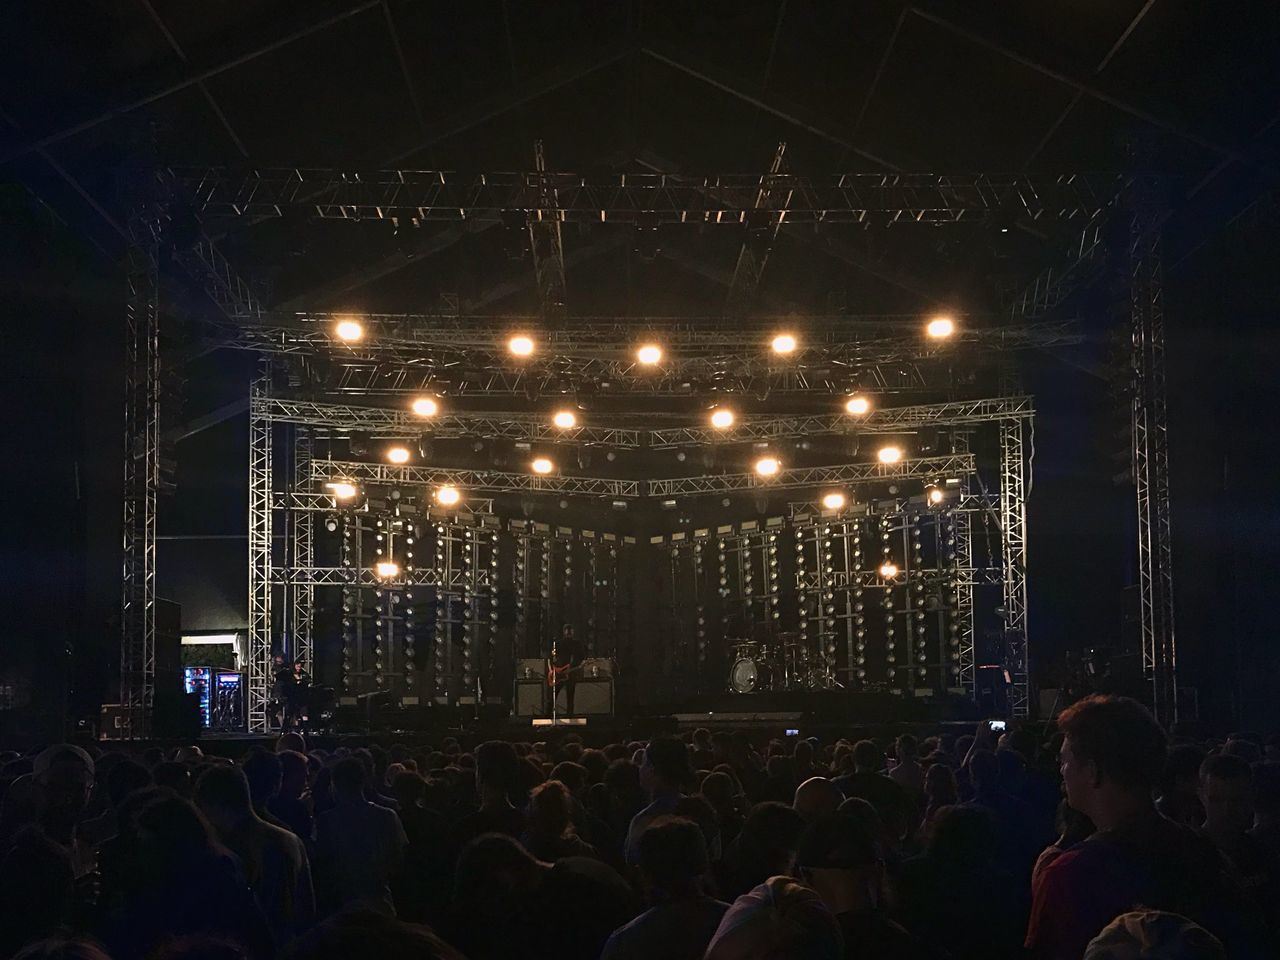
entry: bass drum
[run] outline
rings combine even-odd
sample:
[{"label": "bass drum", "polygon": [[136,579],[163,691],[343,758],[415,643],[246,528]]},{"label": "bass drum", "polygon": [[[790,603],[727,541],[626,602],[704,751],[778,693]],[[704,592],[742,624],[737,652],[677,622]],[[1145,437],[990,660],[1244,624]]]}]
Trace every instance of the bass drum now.
[{"label": "bass drum", "polygon": [[771,669],[769,665],[753,657],[743,656],[735,660],[731,667],[729,679],[729,688],[736,693],[743,694],[768,689],[771,673]]}]

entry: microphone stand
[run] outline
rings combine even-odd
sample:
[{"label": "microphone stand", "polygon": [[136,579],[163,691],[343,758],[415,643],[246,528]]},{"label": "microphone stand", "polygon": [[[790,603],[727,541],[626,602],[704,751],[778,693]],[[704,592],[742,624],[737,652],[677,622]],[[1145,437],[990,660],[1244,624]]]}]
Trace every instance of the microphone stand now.
[{"label": "microphone stand", "polygon": [[549,668],[549,672],[552,678],[552,682],[550,686],[552,727],[555,727],[558,723],[558,676],[556,672],[557,666],[557,642],[553,634],[551,645],[551,660]]}]

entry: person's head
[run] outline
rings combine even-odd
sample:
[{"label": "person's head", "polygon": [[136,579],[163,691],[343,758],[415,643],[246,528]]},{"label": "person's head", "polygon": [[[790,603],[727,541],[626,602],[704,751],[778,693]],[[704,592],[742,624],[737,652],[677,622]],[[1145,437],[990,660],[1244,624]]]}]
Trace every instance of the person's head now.
[{"label": "person's head", "polygon": [[721,817],[734,812],[736,800],[736,788],[733,780],[728,774],[722,771],[713,771],[703,778],[700,788],[700,792],[708,801]]},{"label": "person's head", "polygon": [[289,946],[286,956],[291,960],[341,960],[361,956],[377,957],[381,960],[465,960],[462,954],[423,925],[401,921],[369,910],[345,911],[327,920],[301,936]]},{"label": "person's head", "polygon": [[651,740],[644,750],[644,761],[640,771],[641,785],[652,794],[660,792],[678,792],[687,788],[694,778],[689,763],[687,744],[675,737],[661,737]]},{"label": "person's head", "polygon": [[787,805],[776,802],[765,802],[755,805],[745,820],[738,838],[739,852],[745,862],[750,864],[762,879],[777,874],[787,874],[790,870],[805,822],[799,813]]},{"label": "person's head", "polygon": [[698,728],[693,731],[691,738],[691,744],[696,748],[700,750],[713,751],[713,746],[712,733],[706,728]]},{"label": "person's head", "polygon": [[290,732],[282,735],[276,740],[275,752],[279,754],[288,751],[295,751],[305,755],[306,751],[306,745],[304,735],[298,732]]},{"label": "person's head", "polygon": [[908,734],[902,734],[895,740],[895,753],[899,762],[916,762],[919,748],[919,742],[915,736]]},{"label": "person's head", "polygon": [[110,960],[109,956],[100,944],[88,939],[57,936],[28,943],[22,950],[12,956],[12,960]]},{"label": "person's head", "polygon": [[1101,931],[1086,947],[1082,960],[1200,960],[1226,960],[1227,954],[1221,942],[1206,930],[1184,917],[1176,914],[1146,910],[1140,910],[1120,915]]},{"label": "person's head", "polygon": [[693,896],[700,892],[701,882],[709,870],[709,855],[703,832],[697,823],[685,817],[660,817],[649,824],[640,836],[638,844],[640,870],[652,900],[680,897]]},{"label": "person's head", "polygon": [[792,807],[807,821],[812,821],[820,817],[834,813],[844,798],[832,781],[823,777],[811,777],[798,786],[795,792]]},{"label": "person's head", "polygon": [[571,822],[570,792],[564,784],[557,780],[549,780],[535,787],[531,793],[528,811],[530,828],[549,837],[561,837],[570,831]]},{"label": "person's head", "polygon": [[1058,718],[1058,727],[1065,736],[1060,752],[1060,763],[1068,800],[1073,807],[1092,819],[1100,829],[1108,829],[1114,820],[1151,803],[1151,792],[1161,778],[1166,758],[1166,736],[1147,709],[1131,698],[1093,695],[1069,706]]},{"label": "person's head", "polygon": [[117,810],[129,794],[149,786],[153,783],[152,772],[140,763],[128,758],[124,758],[112,765],[106,776],[106,788],[108,804],[112,810]]},{"label": "person's head", "polygon": [[282,780],[282,766],[278,755],[262,749],[254,749],[243,759],[242,768],[247,781],[254,806],[260,810],[280,792]]},{"label": "person's head", "polygon": [[220,765],[207,768],[197,780],[194,793],[196,805],[213,826],[221,831],[233,828],[244,821],[255,816],[253,809],[247,780],[242,770],[232,765]]},{"label": "person's head", "polygon": [[465,845],[459,857],[455,874],[454,902],[473,917],[496,919],[508,916],[518,911],[538,885],[546,865],[536,859],[514,839],[504,834],[483,834]]},{"label": "person's head", "polygon": [[418,773],[411,771],[402,771],[390,783],[392,793],[402,810],[409,810],[421,807],[426,793],[427,782]]},{"label": "person's head", "polygon": [[943,763],[934,763],[927,768],[924,779],[924,793],[932,805],[956,803],[958,796],[958,789],[954,772],[950,767]]},{"label": "person's head", "polygon": [[1178,744],[1170,747],[1167,752],[1163,776],[1159,789],[1163,797],[1178,794],[1189,797],[1197,795],[1199,790],[1200,769],[1207,755],[1200,747],[1190,744]]},{"label": "person's head", "polygon": [[819,818],[810,823],[801,837],[796,858],[798,875],[817,891],[832,912],[838,914],[850,911],[861,912],[873,909],[879,904],[883,879],[883,855],[875,833],[861,820],[849,814],[835,813]]},{"label": "person's head", "polygon": [[588,783],[588,770],[578,762],[564,761],[554,766],[550,774],[550,779],[558,781],[565,785],[573,796],[580,796],[584,791]]},{"label": "person's head", "polygon": [[303,665],[299,662],[295,661],[292,665],[291,669],[294,675],[297,676],[301,675],[303,672]]},{"label": "person's head", "polygon": [[357,757],[349,756],[343,758],[332,766],[330,778],[335,800],[347,802],[362,801],[368,776],[365,765]]},{"label": "person's head", "polygon": [[803,771],[812,767],[814,759],[814,744],[809,740],[798,740],[795,744],[793,755],[795,768],[798,770]]},{"label": "person's head", "polygon": [[273,667],[280,668],[285,665],[285,658],[282,654],[278,653],[273,656]]},{"label": "person's head", "polygon": [[996,752],[996,758],[998,766],[998,783],[1001,788],[1009,792],[1018,792],[1024,784],[1026,779],[1026,763],[1023,757],[1019,752],[1012,750],[1001,750]]},{"label": "person's head", "polygon": [[937,812],[928,841],[927,852],[930,857],[946,863],[972,866],[989,862],[998,846],[998,828],[992,813],[984,807],[973,805],[944,807]]},{"label": "person's head", "polygon": [[281,767],[282,779],[279,793],[281,797],[292,799],[300,798],[307,786],[309,770],[308,759],[303,753],[291,750],[277,752]]},{"label": "person's head", "polygon": [[786,876],[775,876],[738,898],[724,916],[704,955],[704,960],[838,960],[844,956],[844,943],[839,924],[816,892]]},{"label": "person's head", "polygon": [[1199,796],[1205,811],[1205,829],[1241,836],[1253,826],[1252,770],[1247,762],[1238,757],[1226,753],[1207,758],[1203,763],[1200,772]]},{"label": "person's head", "polygon": [[855,771],[861,773],[877,773],[884,767],[884,756],[879,746],[871,740],[862,740],[854,745],[852,754]]},{"label": "person's head", "polygon": [[489,803],[508,801],[520,795],[522,788],[521,762],[511,744],[504,741],[491,740],[480,744],[475,751],[475,764],[477,787],[484,802]]},{"label": "person's head", "polygon": [[1233,734],[1222,749],[1222,753],[1238,758],[1249,764],[1260,762],[1262,758],[1262,747],[1252,739],[1247,739],[1245,735]]},{"label": "person's head", "polygon": [[169,883],[192,870],[208,869],[201,864],[218,849],[209,824],[190,801],[182,798],[161,796],[140,809],[136,816],[136,837],[138,844],[138,862],[143,880],[155,885]]},{"label": "person's head", "polygon": [[87,806],[94,783],[95,765],[91,757],[81,748],[70,744],[62,744],[50,747],[38,754],[33,761],[33,779],[41,798],[43,815],[46,821],[75,824]]},{"label": "person's head", "polygon": [[999,765],[996,755],[990,751],[984,750],[977,750],[970,758],[968,768],[969,775],[974,787],[980,792],[993,789],[997,786],[999,775]]}]

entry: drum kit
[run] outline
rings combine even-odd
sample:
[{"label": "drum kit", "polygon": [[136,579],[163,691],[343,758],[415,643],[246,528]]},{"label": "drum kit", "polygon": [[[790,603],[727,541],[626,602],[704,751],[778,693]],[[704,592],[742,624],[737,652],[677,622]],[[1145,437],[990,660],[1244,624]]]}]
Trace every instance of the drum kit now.
[{"label": "drum kit", "polygon": [[834,677],[824,669],[821,657],[816,654],[794,634],[779,634],[775,642],[731,641],[728,686],[731,692],[743,694],[761,692],[812,690],[825,689],[836,686]]}]

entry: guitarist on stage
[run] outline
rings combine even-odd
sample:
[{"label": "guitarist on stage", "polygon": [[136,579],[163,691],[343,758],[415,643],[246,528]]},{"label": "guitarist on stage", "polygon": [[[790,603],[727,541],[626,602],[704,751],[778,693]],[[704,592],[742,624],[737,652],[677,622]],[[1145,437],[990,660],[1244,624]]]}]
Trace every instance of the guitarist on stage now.
[{"label": "guitarist on stage", "polygon": [[564,624],[561,636],[558,641],[553,641],[552,655],[548,672],[548,682],[552,689],[552,699],[563,685],[566,689],[567,716],[573,716],[576,684],[585,653],[584,649],[576,638],[572,624]]}]

